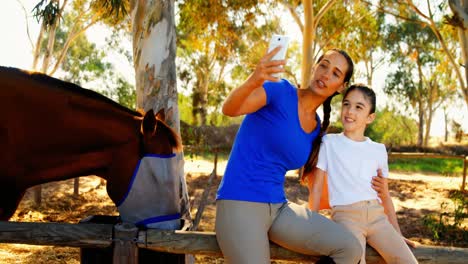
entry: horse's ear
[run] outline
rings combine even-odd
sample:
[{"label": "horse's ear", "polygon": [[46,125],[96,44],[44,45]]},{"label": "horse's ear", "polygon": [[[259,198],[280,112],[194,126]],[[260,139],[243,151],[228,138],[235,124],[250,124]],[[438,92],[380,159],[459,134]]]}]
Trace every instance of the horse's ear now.
[{"label": "horse's ear", "polygon": [[164,108],[161,108],[157,113],[155,116],[157,120],[158,119],[164,122],[165,122],[166,119],[165,112]]},{"label": "horse's ear", "polygon": [[147,111],[143,119],[142,125],[142,129],[141,129],[143,134],[154,134],[154,133],[156,129],[156,118],[152,109],[148,110],[150,111]]}]

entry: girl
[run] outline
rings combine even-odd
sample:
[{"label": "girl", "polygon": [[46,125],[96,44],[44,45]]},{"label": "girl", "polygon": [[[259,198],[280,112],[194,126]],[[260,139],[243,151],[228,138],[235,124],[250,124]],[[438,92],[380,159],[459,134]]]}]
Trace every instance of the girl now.
[{"label": "girl", "polygon": [[[244,264],[248,263],[259,264],[270,263],[270,253],[269,240],[291,250],[311,255],[328,255],[337,263],[351,263],[355,264],[359,261],[362,251],[357,240],[349,231],[326,218],[303,207],[287,201],[284,190],[285,175],[287,171],[301,167],[309,160],[313,142],[328,125],[331,98],[338,92],[343,90],[350,79],[353,71],[353,63],[348,54],[340,50],[330,50],[320,57],[315,67],[310,85],[305,89],[298,89],[286,80],[276,78],[272,74],[284,71],[285,60],[274,61],[270,59],[281,49],[277,47],[262,58],[253,73],[243,84],[232,91],[223,105],[223,114],[230,116],[246,115],[237,134],[222,181],[218,189],[215,230],[218,242],[227,263]],[[321,126],[316,110],[322,103],[327,110],[324,116],[324,125]]]},{"label": "girl", "polygon": [[[394,206],[388,191],[387,184],[379,178],[388,176],[387,153],[384,144],[376,143],[364,136],[365,129],[375,118],[376,95],[369,87],[359,85],[352,85],[345,93],[342,101],[341,120],[343,127],[343,134],[328,134],[323,137],[316,166],[313,175],[314,179],[309,181],[309,206],[312,211],[318,211],[323,187],[324,179],[327,175],[329,200],[332,211],[332,219],[352,232],[360,242],[363,251],[365,250],[366,241],[381,254],[387,263],[400,263],[409,264],[417,262],[400,231],[396,217]],[[380,194],[373,189],[371,182],[375,174],[379,175],[374,182],[374,187]],[[363,253],[360,264],[365,263],[365,251]]]}]

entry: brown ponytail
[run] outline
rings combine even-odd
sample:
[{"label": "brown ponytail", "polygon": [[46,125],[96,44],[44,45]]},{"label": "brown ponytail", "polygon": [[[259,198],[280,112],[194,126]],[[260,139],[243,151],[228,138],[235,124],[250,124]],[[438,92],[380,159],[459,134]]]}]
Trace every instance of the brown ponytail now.
[{"label": "brown ponytail", "polygon": [[303,184],[307,184],[307,180],[305,177],[306,173],[310,172],[315,166],[317,162],[318,156],[319,151],[323,136],[325,135],[327,130],[330,123],[331,104],[332,98],[340,93],[336,92],[326,99],[323,104],[323,120],[321,126],[319,135],[316,137],[312,143],[312,150],[307,161],[302,170],[300,182]]}]

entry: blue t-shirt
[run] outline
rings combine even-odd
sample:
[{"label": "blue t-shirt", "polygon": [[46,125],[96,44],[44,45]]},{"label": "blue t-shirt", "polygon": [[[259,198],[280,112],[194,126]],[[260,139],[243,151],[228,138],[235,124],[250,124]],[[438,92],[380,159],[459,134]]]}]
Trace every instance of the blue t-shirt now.
[{"label": "blue t-shirt", "polygon": [[240,127],[233,145],[227,166],[221,183],[218,189],[217,199],[224,200],[236,200],[269,203],[281,203],[286,201],[284,190],[285,175],[288,170],[298,169],[306,163],[310,153],[313,139],[320,133],[320,120],[317,114],[317,127],[310,133],[306,133],[301,127],[298,114],[298,104],[297,89],[284,79],[278,82],[265,82],[263,86],[266,92],[267,102],[264,107],[253,113],[246,115]]}]

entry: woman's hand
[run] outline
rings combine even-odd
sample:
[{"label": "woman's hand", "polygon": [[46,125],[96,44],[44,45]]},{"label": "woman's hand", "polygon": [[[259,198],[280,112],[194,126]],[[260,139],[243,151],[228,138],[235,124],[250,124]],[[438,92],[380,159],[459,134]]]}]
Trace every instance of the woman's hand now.
[{"label": "woman's hand", "polygon": [[383,177],[381,169],[378,169],[377,174],[377,176],[374,176],[371,181],[372,187],[377,193],[380,199],[383,200],[389,195],[388,182],[387,178]]},{"label": "woman's hand", "polygon": [[276,81],[280,80],[272,75],[274,73],[284,72],[284,68],[280,66],[285,65],[285,60],[279,60],[271,61],[271,59],[281,48],[277,47],[264,56],[257,65],[255,70],[243,84],[232,90],[224,102],[222,108],[223,115],[232,116],[238,116],[255,112],[265,105],[267,100],[265,91],[262,87],[265,81]]},{"label": "woman's hand", "polygon": [[284,66],[287,60],[271,60],[274,55],[280,51],[281,46],[277,46],[277,47],[262,57],[257,65],[255,70],[249,78],[248,81],[251,82],[252,86],[257,87],[261,86],[265,81],[277,81],[280,79],[272,75],[274,73],[280,73],[285,71],[283,66]]}]

